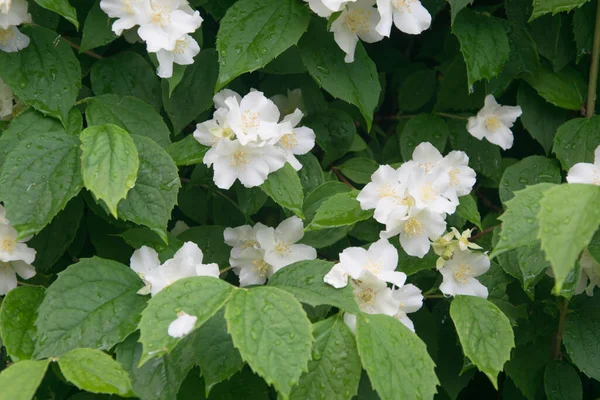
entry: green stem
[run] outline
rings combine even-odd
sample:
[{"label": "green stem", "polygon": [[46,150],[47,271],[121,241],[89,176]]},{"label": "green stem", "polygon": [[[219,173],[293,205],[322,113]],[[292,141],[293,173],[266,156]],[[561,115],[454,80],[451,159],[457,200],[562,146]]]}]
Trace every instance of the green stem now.
[{"label": "green stem", "polygon": [[563,298],[560,306],[560,310],[559,323],[555,338],[553,353],[553,359],[562,359],[562,354],[561,350],[564,326],[567,313],[569,300],[567,298]]},{"label": "green stem", "polygon": [[468,120],[468,117],[452,114],[439,112],[435,112],[436,115],[448,118],[460,120]]},{"label": "green stem", "polygon": [[595,112],[596,93],[598,78],[600,50],[600,4],[597,5],[594,35],[592,54],[592,61],[590,71],[588,89],[588,94],[586,112],[586,117],[589,118],[593,117]]}]

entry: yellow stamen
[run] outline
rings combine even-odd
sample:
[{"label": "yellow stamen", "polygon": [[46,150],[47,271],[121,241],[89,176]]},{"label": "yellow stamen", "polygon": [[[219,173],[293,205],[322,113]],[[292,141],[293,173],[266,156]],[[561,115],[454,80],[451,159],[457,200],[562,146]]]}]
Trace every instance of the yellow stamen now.
[{"label": "yellow stamen", "polygon": [[418,220],[412,217],[406,221],[406,222],[403,230],[405,235],[410,238],[422,235],[424,229],[422,223]]},{"label": "yellow stamen", "polygon": [[460,265],[453,273],[454,277],[456,281],[462,284],[467,284],[469,279],[473,274],[472,270],[469,264],[460,264]]},{"label": "yellow stamen", "polygon": [[355,33],[360,33],[365,32],[369,30],[369,23],[368,23],[372,13],[371,11],[358,8],[354,8],[349,10],[346,15],[346,23],[350,30]]},{"label": "yellow stamen", "polygon": [[485,123],[486,128],[489,132],[494,133],[503,126],[502,125],[502,124],[498,117],[494,116],[492,116],[486,118]]},{"label": "yellow stamen", "polygon": [[291,149],[297,146],[299,142],[298,142],[295,131],[292,132],[294,133],[284,135],[281,139],[280,142],[287,150]]},{"label": "yellow stamen", "polygon": [[264,277],[267,275],[269,266],[264,260],[260,259],[261,260],[255,260],[252,262],[253,266],[253,270],[261,276]]},{"label": "yellow stamen", "polygon": [[460,180],[459,176],[460,174],[460,170],[457,168],[452,168],[449,172],[449,176],[450,184],[452,187],[456,187],[460,184]]},{"label": "yellow stamen", "polygon": [[246,164],[248,164],[249,163],[246,156],[247,156],[246,152],[245,152],[241,150],[238,150],[234,152],[233,157],[230,163],[232,167],[244,168]]},{"label": "yellow stamen", "polygon": [[6,45],[13,39],[15,35],[14,31],[10,29],[5,29],[7,30],[0,29],[0,44],[5,45]]},{"label": "yellow stamen", "polygon": [[291,246],[284,241],[282,240],[283,241],[278,241],[275,247],[275,251],[281,256],[285,256],[290,254],[291,252]]},{"label": "yellow stamen", "polygon": [[241,114],[242,115],[241,119],[245,129],[250,129],[258,127],[260,123],[259,116],[258,114],[249,110],[248,110]]},{"label": "yellow stamen", "polygon": [[14,239],[9,239],[5,238],[0,240],[0,250],[4,251],[5,252],[10,252],[14,251],[15,248],[17,243]]},{"label": "yellow stamen", "polygon": [[388,197],[396,196],[396,192],[394,188],[389,184],[386,184],[386,185],[377,189],[378,196],[381,198]]}]

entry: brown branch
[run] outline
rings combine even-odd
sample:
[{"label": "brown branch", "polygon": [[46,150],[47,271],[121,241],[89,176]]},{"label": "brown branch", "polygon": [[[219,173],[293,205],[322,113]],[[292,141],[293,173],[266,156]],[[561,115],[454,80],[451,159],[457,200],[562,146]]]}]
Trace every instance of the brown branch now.
[{"label": "brown branch", "polygon": [[569,300],[566,298],[564,298],[560,307],[560,312],[559,323],[557,331],[554,338],[553,358],[558,360],[562,360],[562,353],[561,351],[564,326],[567,313]]},{"label": "brown branch", "polygon": [[500,224],[488,228],[474,235],[470,238],[470,241],[473,241],[489,233],[493,232],[494,229],[501,226],[501,224]]},{"label": "brown branch", "polygon": [[[70,46],[80,52],[80,46],[73,42],[63,36],[60,38]],[[83,54],[85,54],[91,57],[99,60],[105,58],[100,55],[94,52],[87,50],[89,51],[83,51]]]},{"label": "brown branch", "polygon": [[337,177],[340,181],[348,186],[353,189],[356,189],[341,173],[335,166],[331,165],[330,164],[331,170]]},{"label": "brown branch", "polygon": [[478,190],[474,192],[477,194],[475,195],[480,198],[485,205],[494,210],[500,213],[504,213],[502,208],[497,206],[493,203],[482,193]]}]

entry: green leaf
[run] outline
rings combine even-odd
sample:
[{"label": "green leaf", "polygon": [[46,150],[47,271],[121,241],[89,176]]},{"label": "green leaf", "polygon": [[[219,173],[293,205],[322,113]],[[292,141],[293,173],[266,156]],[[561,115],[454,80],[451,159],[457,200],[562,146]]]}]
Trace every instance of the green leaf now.
[{"label": "green leaf", "polygon": [[522,124],[529,133],[543,148],[546,154],[550,154],[555,136],[559,127],[567,121],[568,113],[566,110],[556,107],[547,102],[536,93],[528,84],[521,83],[518,90],[517,102],[522,108],[523,112],[521,119]]},{"label": "green leaf", "polygon": [[600,360],[597,356],[596,350],[600,345],[600,336],[597,335],[600,328],[600,305],[597,297],[591,297],[583,306],[575,312],[569,313],[566,318],[563,337],[563,341],[566,349],[573,363],[583,372],[588,376],[600,381]]},{"label": "green leaf", "polygon": [[114,261],[94,257],[82,260],[59,274],[58,278],[46,291],[46,295],[38,310],[38,317],[36,321],[38,339],[34,356],[39,359],[47,357],[60,356],[70,350],[80,347],[88,347],[106,351],[123,340],[136,329],[139,315],[146,304],[146,299],[136,293],[143,285],[139,277],[129,267]]},{"label": "green leaf", "polygon": [[218,67],[217,54],[214,49],[204,49],[195,57],[194,64],[187,67],[183,78],[169,97],[169,83],[165,81],[162,82],[163,104],[166,112],[173,126],[174,133],[177,134],[200,114],[213,106],[213,95],[218,73]]},{"label": "green leaf", "polygon": [[86,128],[80,135],[81,145],[81,153],[82,175],[85,187],[92,192],[96,198],[104,201],[112,215],[117,219],[117,207],[120,201],[126,198],[129,191],[135,185],[139,166],[139,161],[137,149],[129,133],[113,124],[105,124]]},{"label": "green leaf", "polygon": [[363,210],[356,198],[359,192],[356,190],[349,192],[336,194],[330,197],[323,202],[318,209],[315,216],[306,230],[318,230],[322,229],[350,225],[371,218],[373,214],[373,210]]},{"label": "green leaf", "polygon": [[503,369],[504,363],[510,359],[511,350],[514,346],[514,338],[512,328],[508,319],[496,305],[484,299],[477,297],[460,295],[455,297],[451,303],[450,314],[456,328],[464,353],[480,371],[486,374],[496,389],[497,387],[497,375]]},{"label": "green leaf", "polygon": [[378,104],[381,88],[375,63],[369,57],[361,43],[356,44],[355,61],[351,63],[344,63],[344,54],[334,41],[333,36],[328,34],[324,22],[313,19],[306,34],[302,38],[299,44],[302,60],[309,73],[318,84],[333,96],[356,106],[364,117],[369,131],[372,124],[374,111]]},{"label": "green leaf", "polygon": [[0,374],[0,387],[2,387],[2,391],[0,391],[0,400],[30,400],[34,398],[36,392],[44,377],[50,361],[48,360],[36,361],[26,360],[18,362],[3,370]]},{"label": "green leaf", "polygon": [[556,185],[545,183],[528,187],[515,193],[515,197],[506,202],[506,211],[499,218],[503,223],[500,239],[490,257],[493,258],[506,251],[519,247],[534,244],[538,239],[537,237],[539,229],[537,217],[540,210],[540,202],[545,192]]},{"label": "green leaf", "polygon": [[554,140],[553,151],[559,159],[564,170],[567,171],[576,164],[581,162],[594,163],[594,151],[600,143],[600,116],[595,116],[590,118],[576,118],[568,121],[559,127]]},{"label": "green leaf", "polygon": [[222,266],[228,265],[229,256],[231,247],[224,243],[224,238],[223,233],[225,228],[221,226],[202,225],[204,226],[193,227],[185,231],[178,236],[179,239],[183,241],[191,241],[197,244],[202,251],[203,251],[205,263],[216,263]]},{"label": "green leaf", "polygon": [[600,230],[598,230],[595,234],[590,243],[588,247],[588,250],[593,257],[600,263]]},{"label": "green leaf", "polygon": [[312,220],[320,206],[330,197],[336,194],[349,192],[352,190],[349,186],[337,181],[332,181],[324,183],[310,193],[307,197],[303,204],[305,215],[307,220]]},{"label": "green leaf", "polygon": [[310,21],[310,14],[307,9],[295,0],[240,0],[230,7],[221,21],[216,44],[220,62],[219,76],[216,89],[219,90],[239,75],[256,70],[263,67],[298,41],[307,28]]},{"label": "green leaf", "polygon": [[575,58],[575,46],[573,46],[573,36],[571,20],[570,16],[558,16],[552,17],[547,15],[529,24],[531,36],[535,40],[539,54],[549,60],[552,66],[553,71],[557,72],[562,70],[566,66]]},{"label": "green leaf", "polygon": [[324,282],[324,276],[330,271],[335,263],[322,260],[311,260],[298,262],[281,269],[274,274],[269,280],[269,286],[273,286],[284,290],[292,294],[301,302],[312,306],[329,305],[336,307],[348,312],[356,314],[360,312],[354,299],[353,290],[350,285],[342,289],[336,289]]},{"label": "green leaf", "polygon": [[242,289],[235,292],[227,305],[225,315],[227,322],[228,329],[233,339],[234,346],[239,350],[242,357],[250,366],[254,372],[261,376],[269,385],[273,385],[283,398],[287,399],[293,387],[298,381],[303,372],[307,371],[307,364],[310,359],[313,340],[310,323],[301,306],[292,295],[282,290],[272,287],[257,287],[250,289]]},{"label": "green leaf", "polygon": [[527,291],[532,286],[541,278],[541,274],[551,267],[550,263],[546,259],[544,252],[541,249],[538,241],[534,244],[524,246],[517,249],[517,259],[518,265],[521,271],[521,276],[517,277],[521,280],[523,288]]},{"label": "green leaf", "polygon": [[34,248],[38,254],[43,254],[43,257],[37,257],[33,263],[37,272],[45,272],[50,270],[54,265],[64,254],[75,239],[80,226],[84,211],[84,203],[81,198],[77,197],[67,204],[66,208],[62,211],[38,234],[28,241],[28,246]]},{"label": "green leaf", "polygon": [[120,98],[116,95],[111,94],[107,94],[87,99],[86,119],[89,126],[93,125],[114,124],[132,134],[148,137],[164,148],[171,144],[170,131],[162,118],[150,105],[136,97],[127,96]]},{"label": "green leaf", "polygon": [[238,351],[234,346],[233,341],[227,330],[227,324],[224,315],[225,310],[222,308],[196,331],[194,335],[194,342],[196,363],[200,366],[206,387],[206,398],[214,386],[222,381],[229,380],[233,375],[242,370],[244,363]]},{"label": "green leaf", "polygon": [[79,348],[70,351],[59,358],[58,363],[62,373],[67,381],[71,382],[80,389],[93,393],[98,393],[115,394],[126,397],[131,396],[132,392],[131,383],[127,373],[123,369],[121,365],[111,357],[99,350],[84,348]]},{"label": "green leaf", "polygon": [[524,189],[529,186],[541,183],[549,183],[560,184],[562,179],[560,168],[556,161],[542,156],[530,156],[506,168],[500,182],[499,191],[499,195],[502,202],[505,203],[514,197],[514,192]]},{"label": "green leaf", "polygon": [[482,175],[495,181],[499,181],[502,174],[501,157],[499,147],[490,143],[486,140],[479,140],[469,134],[466,128],[466,124],[464,121],[450,120],[445,120],[450,130],[450,142],[454,150],[458,150],[466,152],[469,157],[469,166],[474,169],[477,173]]},{"label": "green leaf", "polygon": [[349,400],[357,394],[362,369],[355,339],[353,334],[344,322],[342,316],[339,314],[313,325],[313,333],[315,340],[312,349],[312,359],[308,365],[308,372],[302,375],[298,384],[293,390],[290,396],[290,400],[301,400],[317,398],[325,398],[333,400]]},{"label": "green leaf", "polygon": [[324,175],[318,160],[316,156],[310,152],[304,155],[298,155],[295,157],[299,160],[303,167],[298,173],[305,195],[309,194],[311,192],[324,183]]},{"label": "green leaf", "polygon": [[557,360],[548,364],[544,376],[544,383],[546,395],[549,400],[577,400],[583,398],[583,392],[581,380],[576,370],[571,365],[566,362]]},{"label": "green leaf", "polygon": [[586,98],[587,83],[585,78],[572,66],[567,66],[559,72],[555,73],[544,67],[540,68],[537,74],[527,77],[526,80],[538,93],[541,96],[549,102],[559,107],[570,110],[579,110],[583,104]]},{"label": "green leaf", "polygon": [[153,358],[163,356],[172,351],[181,339],[168,336],[168,327],[177,318],[177,314],[181,311],[198,318],[195,325],[195,330],[199,327],[217,312],[230,298],[235,288],[226,282],[212,277],[193,277],[179,280],[164,289],[151,299],[142,313],[139,325],[140,333],[140,341],[143,345],[143,353],[140,360],[140,367]]},{"label": "green leaf", "polygon": [[142,345],[137,342],[139,334],[132,334],[123,342],[116,346],[116,358],[130,377],[133,390],[138,396],[147,400],[170,400],[176,398],[181,385],[194,363],[193,336],[186,338],[170,353],[160,358],[153,359],[138,368],[139,361],[142,354]]},{"label": "green leaf", "polygon": [[364,368],[367,372],[373,386],[382,400],[390,400],[402,398],[411,399],[428,399],[434,397],[438,380],[434,371],[435,365],[427,352],[426,346],[418,336],[412,332],[399,321],[392,317],[384,315],[368,315],[360,313],[357,317],[356,336],[359,352]]},{"label": "green leaf", "polygon": [[538,392],[541,387],[540,383],[543,379],[544,371],[547,365],[551,360],[552,344],[550,338],[544,338],[533,343],[529,343],[525,345],[516,347],[510,360],[506,363],[505,368],[506,373],[525,397],[530,400],[535,400]]},{"label": "green leaf", "polygon": [[48,133],[66,133],[65,129],[60,122],[52,118],[46,117],[32,108],[28,108],[16,117],[11,123],[8,129],[3,132],[0,136],[0,171],[9,154],[16,148],[20,141],[29,138],[36,138],[41,135]]},{"label": "green leaf", "polygon": [[578,63],[583,56],[592,52],[594,29],[595,20],[594,3],[588,1],[585,5],[575,10],[573,17],[573,32],[576,45],[577,61]]},{"label": "green leaf", "polygon": [[351,149],[356,133],[356,128],[353,120],[351,116],[340,110],[332,109],[312,116],[306,121],[306,125],[312,128],[315,132],[317,144],[324,150],[325,154],[322,161],[322,165],[326,166],[348,153]]},{"label": "green leaf", "polygon": [[462,9],[466,7],[468,5],[472,4],[474,0],[448,0],[449,3],[451,8],[451,19],[452,25],[454,22],[456,17]]},{"label": "green leaf", "polygon": [[398,105],[401,110],[407,112],[413,112],[420,109],[429,103],[431,99],[435,97],[437,86],[437,73],[432,69],[420,69],[408,76],[402,83],[399,89],[398,98]]},{"label": "green leaf", "polygon": [[430,114],[421,114],[410,119],[403,128],[400,134],[400,148],[402,156],[405,161],[412,159],[412,154],[415,148],[422,142],[429,142],[441,152],[443,152],[448,139],[449,130],[444,120],[440,117]]},{"label": "green leaf", "polygon": [[469,9],[463,9],[456,17],[452,26],[452,31],[457,37],[460,43],[462,52],[467,68],[467,72],[469,85],[473,85],[477,81],[484,79],[489,80],[499,74],[504,64],[508,61],[510,49],[507,35],[500,20],[493,17],[488,14],[478,13]]},{"label": "green leaf", "polygon": [[[103,100],[111,103],[113,109],[115,104],[119,105],[119,98],[123,98],[128,96],[137,98],[137,102],[143,101],[153,107],[156,111],[160,111],[162,105],[161,98],[161,84],[152,65],[139,54],[128,51],[124,51],[108,58],[104,58],[93,64],[90,74],[92,89],[96,96],[107,95],[113,95],[111,100]],[[140,110],[141,106],[135,104],[131,113],[142,117],[145,113]],[[122,106],[125,110],[119,110],[118,115],[126,113],[127,109],[131,107],[132,100],[130,99]]]},{"label": "green leaf", "polygon": [[478,209],[476,199],[471,195],[467,195],[459,198],[459,205],[457,206],[456,213],[463,218],[472,223],[476,226],[481,230],[482,229],[481,220],[481,216]]},{"label": "green leaf", "polygon": [[594,234],[600,225],[600,210],[597,206],[600,202],[600,187],[592,185],[568,184],[554,187],[545,192],[540,202],[540,208],[538,219],[540,229],[538,235],[543,249],[554,273],[556,290],[560,290],[565,279],[570,271],[575,267],[575,263],[580,253],[590,242]]},{"label": "green leaf", "polygon": [[61,40],[56,41],[58,34],[45,28],[32,26],[19,29],[31,39],[29,46],[22,50],[14,53],[0,52],[0,75],[5,83],[11,87],[17,97],[27,104],[46,115],[59,119],[65,126],[67,121],[69,112],[75,102],[81,86],[81,70],[79,62],[68,44]]},{"label": "green leaf", "polygon": [[19,287],[10,291],[4,299],[0,308],[0,336],[9,356],[13,361],[26,360],[31,358],[34,351],[36,338],[36,330],[34,323],[37,316],[37,310],[44,297],[45,288],[35,287]]},{"label": "green leaf", "polygon": [[575,8],[579,8],[580,7],[589,0],[533,0],[533,12],[529,21],[532,21],[544,14],[552,13],[552,15],[562,12],[568,12]]},{"label": "green leaf", "polygon": [[170,145],[166,149],[167,153],[172,157],[177,166],[187,166],[202,163],[204,156],[209,149],[209,147],[200,144],[192,135],[185,136],[185,138]]},{"label": "green leaf", "polygon": [[304,218],[302,208],[304,197],[301,183],[297,173],[291,165],[286,163],[284,167],[269,175],[266,181],[259,187],[280,206],[288,209],[301,218]]},{"label": "green leaf", "polygon": [[480,108],[483,103],[486,92],[483,82],[479,82],[472,85],[468,85],[468,79],[466,65],[462,55],[458,53],[451,62],[440,67],[442,77],[436,98],[435,111],[439,111],[454,110],[459,111],[474,110]]},{"label": "green leaf", "polygon": [[96,1],[90,10],[85,20],[83,28],[80,53],[98,47],[103,46],[117,39],[118,37],[112,30],[112,24],[113,22],[104,11],[100,8],[100,1]]},{"label": "green leaf", "polygon": [[338,168],[340,172],[353,181],[360,184],[368,184],[371,180],[371,175],[378,169],[379,165],[376,161],[368,158],[351,158],[339,167]]},{"label": "green leaf", "polygon": [[77,13],[74,7],[70,5],[68,0],[34,0],[37,4],[46,9],[54,12],[62,16],[74,25],[77,30],[79,30],[79,23],[77,17]]},{"label": "green leaf", "polygon": [[48,133],[22,140],[8,156],[4,164],[0,178],[0,197],[4,204],[7,217],[18,232],[19,238],[23,238],[39,232],[64,208],[70,199],[78,194],[83,186],[80,167],[79,139],[65,133]]},{"label": "green leaf", "polygon": [[118,204],[118,213],[121,219],[149,227],[161,236],[165,243],[168,241],[166,230],[168,222],[171,218],[171,213],[177,202],[177,196],[180,185],[178,170],[172,159],[162,148],[149,138],[136,135],[131,135],[139,154],[139,171],[135,185],[128,193],[127,198]]}]

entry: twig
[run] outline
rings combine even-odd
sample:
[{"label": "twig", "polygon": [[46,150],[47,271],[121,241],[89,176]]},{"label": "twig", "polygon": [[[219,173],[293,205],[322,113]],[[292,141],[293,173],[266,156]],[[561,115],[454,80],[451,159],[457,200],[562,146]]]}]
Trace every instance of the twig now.
[{"label": "twig", "polygon": [[222,274],[232,269],[234,267],[228,266],[230,267],[227,267],[223,269],[222,268],[219,272],[219,274]]},{"label": "twig", "polygon": [[335,166],[331,165],[331,170],[337,177],[340,181],[348,186],[353,189],[356,189],[341,173]]},{"label": "twig", "polygon": [[494,229],[501,226],[501,224],[493,226],[481,231],[470,238],[470,241],[473,241],[489,233],[493,232]]},{"label": "twig", "polygon": [[444,298],[444,295],[442,294],[432,294],[428,295],[424,295],[425,300],[426,299],[439,298]]},{"label": "twig", "polygon": [[[105,58],[100,55],[92,51],[87,50],[87,51],[82,52],[85,54],[91,57],[99,60]],[[61,39],[78,51],[80,51],[80,46],[66,38],[62,36],[61,35]]]},{"label": "twig", "polygon": [[589,77],[588,92],[586,111],[586,117],[589,118],[593,117],[595,112],[596,92],[597,86],[599,65],[600,49],[600,3],[597,6],[592,53],[591,58],[591,64]]},{"label": "twig", "polygon": [[569,300],[567,298],[563,298],[562,305],[561,303],[560,310],[559,325],[554,339],[553,358],[558,360],[562,360],[562,353],[561,351],[564,326],[567,313]]},{"label": "twig", "polygon": [[497,212],[502,213],[503,211],[503,209],[502,208],[497,206],[490,201],[485,195],[478,190],[475,193],[482,201],[485,205]]},{"label": "twig", "polygon": [[408,114],[404,115],[376,115],[375,117],[375,121],[391,121],[403,119],[409,119],[414,117],[417,115],[413,115]]},{"label": "twig", "polygon": [[20,281],[17,282],[18,286],[35,287],[44,287],[43,285],[33,284],[28,283]]},{"label": "twig", "polygon": [[468,117],[461,116],[453,114],[439,112],[435,112],[434,114],[440,116],[453,119],[464,120],[468,120]]}]

